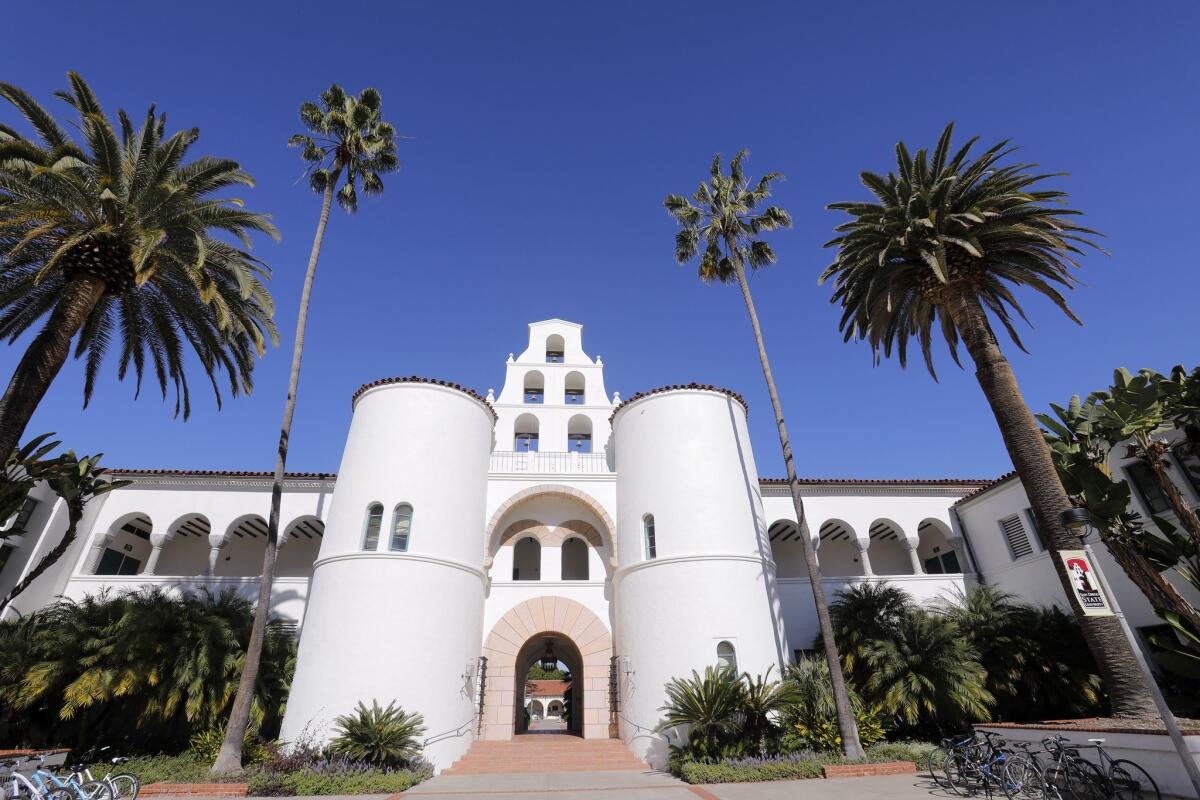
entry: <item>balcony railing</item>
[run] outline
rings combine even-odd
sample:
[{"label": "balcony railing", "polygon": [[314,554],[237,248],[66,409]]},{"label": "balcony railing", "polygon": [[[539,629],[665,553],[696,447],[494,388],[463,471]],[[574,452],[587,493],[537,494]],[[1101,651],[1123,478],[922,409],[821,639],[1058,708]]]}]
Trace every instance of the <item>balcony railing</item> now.
[{"label": "balcony railing", "polygon": [[572,474],[605,474],[611,472],[606,453],[557,452],[537,452],[495,451],[491,454],[490,473]]}]

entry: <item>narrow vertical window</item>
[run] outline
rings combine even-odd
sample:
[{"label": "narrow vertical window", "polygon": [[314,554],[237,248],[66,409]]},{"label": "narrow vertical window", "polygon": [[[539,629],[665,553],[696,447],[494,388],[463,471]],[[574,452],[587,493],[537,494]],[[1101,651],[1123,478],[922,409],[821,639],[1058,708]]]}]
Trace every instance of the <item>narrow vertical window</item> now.
[{"label": "narrow vertical window", "polygon": [[393,516],[391,538],[389,547],[390,551],[403,552],[408,550],[413,513],[413,507],[405,502],[396,506]]},{"label": "narrow vertical window", "polygon": [[721,641],[717,647],[717,657],[718,665],[737,673],[737,666],[736,651],[734,645],[728,641]]},{"label": "narrow vertical window", "polygon": [[363,549],[368,551],[372,551],[376,550],[378,546],[383,514],[383,506],[379,503],[372,503],[368,508],[364,526]]},{"label": "narrow vertical window", "polygon": [[644,529],[644,533],[645,555],[647,559],[652,559],[656,558],[655,524],[653,515],[648,514],[643,517]]}]

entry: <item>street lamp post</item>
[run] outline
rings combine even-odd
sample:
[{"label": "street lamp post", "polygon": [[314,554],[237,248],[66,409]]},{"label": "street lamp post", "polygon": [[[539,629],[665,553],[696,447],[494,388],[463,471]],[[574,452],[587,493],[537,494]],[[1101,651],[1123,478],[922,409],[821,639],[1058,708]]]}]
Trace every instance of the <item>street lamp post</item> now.
[{"label": "street lamp post", "polygon": [[1091,529],[1090,514],[1086,508],[1074,507],[1063,512],[1058,516],[1064,526],[1079,537],[1102,591],[1107,599],[1113,614],[1117,619],[1143,674],[1155,704],[1196,793],[1200,798],[1200,768],[1191,754],[1173,713],[1168,706],[1142,650],[1131,629],[1087,539]]}]

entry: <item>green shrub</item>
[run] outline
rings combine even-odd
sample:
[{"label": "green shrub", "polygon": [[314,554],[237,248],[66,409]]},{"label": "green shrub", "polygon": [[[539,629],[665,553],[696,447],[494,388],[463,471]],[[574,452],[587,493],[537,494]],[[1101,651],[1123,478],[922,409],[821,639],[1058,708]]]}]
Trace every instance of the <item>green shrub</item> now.
[{"label": "green shrub", "polygon": [[421,748],[420,737],[425,733],[424,718],[418,713],[409,714],[392,701],[385,710],[374,699],[370,708],[360,701],[353,713],[340,716],[335,721],[336,734],[329,748],[331,752],[354,761],[363,761],[377,766],[394,767],[406,765],[418,756]]},{"label": "green shrub", "polygon": [[[793,702],[784,708],[779,722],[783,730],[782,745],[784,750],[790,752],[809,750],[828,752],[841,751],[841,740],[828,665],[824,657],[804,656],[788,668],[788,679],[796,688]],[[865,747],[883,739],[885,734],[882,717],[878,710],[863,703],[851,684],[847,686],[859,733],[860,743]]]},{"label": "green shrub", "polygon": [[254,796],[304,796],[372,794],[392,794],[402,792],[430,777],[429,771],[405,770],[401,771],[375,770],[337,774],[330,774],[307,769],[290,773],[263,772],[251,774],[249,780],[249,795]]},{"label": "green shrub", "polygon": [[[196,754],[200,759],[210,764],[215,762],[224,739],[225,732],[223,727],[215,727],[194,735],[189,742],[189,752]],[[266,751],[261,741],[254,731],[248,729],[245,734],[243,745],[243,763],[248,765],[258,763],[266,756]]]},{"label": "green shrub", "polygon": [[791,758],[786,757],[775,760],[762,761],[755,763],[727,762],[709,763],[688,763],[681,765],[679,772],[681,779],[690,784],[751,782],[819,778],[822,774],[822,767],[827,761],[818,757],[802,758]]},{"label": "green shrub", "polygon": [[[221,782],[221,779],[213,778],[209,772],[213,763],[213,758],[206,759],[196,753],[188,751],[178,755],[161,755],[133,757],[120,768],[137,775],[143,785],[154,783],[192,783]],[[110,763],[104,762],[93,766],[93,773],[98,776],[104,774],[113,767]]]},{"label": "green shrub", "polygon": [[895,761],[912,761],[917,764],[924,764],[935,745],[919,742],[879,743],[867,748],[865,759],[846,759],[834,753],[804,752],[779,757],[728,759],[712,763],[688,762],[677,764],[673,771],[686,782],[691,784],[710,783],[757,782],[819,778],[825,765],[835,764],[876,763]]},{"label": "green shrub", "polygon": [[927,762],[929,755],[938,746],[931,743],[915,741],[898,741],[896,742],[881,742],[866,748],[866,760],[870,763],[878,763],[892,761],[911,761],[919,765],[923,765]]}]

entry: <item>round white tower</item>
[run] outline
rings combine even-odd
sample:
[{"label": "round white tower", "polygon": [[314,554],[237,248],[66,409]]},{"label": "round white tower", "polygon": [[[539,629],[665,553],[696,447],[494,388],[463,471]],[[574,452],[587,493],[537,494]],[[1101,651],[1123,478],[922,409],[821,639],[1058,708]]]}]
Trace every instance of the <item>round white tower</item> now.
[{"label": "round white tower", "polygon": [[667,758],[666,742],[647,733],[660,720],[666,682],[711,665],[734,662],[738,672],[762,673],[774,665],[775,677],[788,655],[755,466],[746,425],[746,405],[739,395],[715,387],[692,384],[666,387],[632,397],[616,408],[612,421],[617,463],[618,559],[615,594],[622,703],[621,736],[639,756],[660,767]]},{"label": "round white tower", "polygon": [[466,751],[474,735],[476,662],[481,647],[485,575],[481,538],[494,413],[477,394],[456,385],[412,377],[380,380],[362,387],[354,394],[354,412],[318,559],[315,563],[295,674],[281,736],[294,741],[306,727],[321,738],[328,738],[336,716],[352,711],[359,701],[397,702],[405,711],[422,713],[430,740],[424,755],[442,769]]}]

